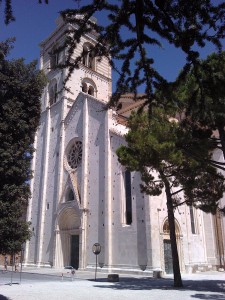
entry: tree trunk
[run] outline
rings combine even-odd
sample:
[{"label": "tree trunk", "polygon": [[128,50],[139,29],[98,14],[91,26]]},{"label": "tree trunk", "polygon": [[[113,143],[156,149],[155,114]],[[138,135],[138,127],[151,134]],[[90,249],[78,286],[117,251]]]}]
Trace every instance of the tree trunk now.
[{"label": "tree trunk", "polygon": [[183,285],[180,271],[179,258],[178,254],[176,237],[175,228],[175,221],[174,214],[172,197],[169,183],[166,177],[162,176],[163,181],[165,185],[165,189],[167,198],[167,200],[168,218],[170,233],[171,246],[173,263],[174,284],[174,287],[182,287]]},{"label": "tree trunk", "polygon": [[219,133],[219,135],[221,142],[222,150],[224,158],[225,160],[225,132],[223,124],[221,125],[217,125]]}]

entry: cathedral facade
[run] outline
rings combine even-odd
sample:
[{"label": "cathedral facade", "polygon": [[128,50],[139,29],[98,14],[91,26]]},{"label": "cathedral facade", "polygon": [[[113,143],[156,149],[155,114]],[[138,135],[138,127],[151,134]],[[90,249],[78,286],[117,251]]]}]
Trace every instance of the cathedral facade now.
[{"label": "cathedral facade", "polygon": [[[95,243],[101,244],[101,251],[98,257],[99,267],[106,271],[149,273],[156,269],[168,273],[172,272],[172,261],[165,193],[155,197],[145,195],[140,192],[140,175],[136,172],[128,172],[118,161],[116,150],[124,142],[124,134],[128,131],[116,111],[105,109],[112,93],[111,67],[105,57],[100,62],[92,54],[91,50],[97,40],[94,33],[83,36],[74,53],[74,60],[81,52],[86,53],[79,69],[75,70],[67,84],[72,93],[63,90],[60,94],[67,71],[51,68],[65,59],[66,50],[54,55],[49,54],[63,43],[66,31],[70,25],[65,24],[59,17],[56,30],[41,44],[41,67],[48,76],[49,81],[41,100],[42,110],[40,124],[36,134],[34,156],[32,166],[34,174],[31,184],[32,197],[30,200],[27,215],[27,221],[31,222],[32,238],[26,245],[25,258],[25,265],[42,267],[47,266],[61,267],[70,266],[81,269],[91,269],[95,267],[95,255],[92,248]],[[175,211],[177,244],[182,272],[210,269],[224,264],[224,220],[217,216],[210,215],[184,205]],[[120,111],[122,116],[126,116],[137,104],[133,102],[130,95],[125,95],[121,101],[122,107]]]}]

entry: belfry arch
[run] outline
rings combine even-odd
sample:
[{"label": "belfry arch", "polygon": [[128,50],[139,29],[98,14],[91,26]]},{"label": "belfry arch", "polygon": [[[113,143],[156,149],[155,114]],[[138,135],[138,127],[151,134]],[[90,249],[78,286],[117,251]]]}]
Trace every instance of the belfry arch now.
[{"label": "belfry arch", "polygon": [[77,269],[79,268],[79,261],[80,251],[79,247],[80,243],[80,234],[81,218],[79,212],[76,208],[71,206],[70,202],[64,204],[64,206],[58,214],[56,228],[56,246],[55,261],[55,265],[60,267],[71,266]]},{"label": "belfry arch", "polygon": [[81,84],[82,92],[86,93],[92,96],[97,97],[97,88],[95,83],[92,79],[85,77],[87,78],[83,78]]}]

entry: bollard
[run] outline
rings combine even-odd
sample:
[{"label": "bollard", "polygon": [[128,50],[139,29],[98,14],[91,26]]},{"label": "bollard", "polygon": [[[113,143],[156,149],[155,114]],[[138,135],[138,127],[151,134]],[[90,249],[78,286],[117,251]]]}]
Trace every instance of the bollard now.
[{"label": "bollard", "polygon": [[153,273],[153,278],[162,278],[162,271],[158,270],[154,270]]},{"label": "bollard", "polygon": [[109,274],[108,277],[108,281],[111,282],[119,282],[119,274]]},{"label": "bollard", "polygon": [[72,270],[71,273],[71,279],[73,282],[75,275],[75,270]]},{"label": "bollard", "polygon": [[61,276],[61,281],[63,281],[63,272]]}]

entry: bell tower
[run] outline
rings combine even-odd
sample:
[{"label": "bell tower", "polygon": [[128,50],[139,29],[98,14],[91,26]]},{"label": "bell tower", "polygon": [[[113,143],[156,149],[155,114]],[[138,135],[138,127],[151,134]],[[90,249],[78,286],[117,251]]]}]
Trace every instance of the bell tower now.
[{"label": "bell tower", "polygon": [[[57,51],[64,44],[67,32],[73,25],[65,23],[61,16],[56,21],[57,26],[54,32],[40,44],[41,49],[40,66],[48,78],[48,84],[43,93],[41,101],[41,114],[40,125],[37,131],[34,146],[36,150],[33,158],[32,167],[34,176],[31,182],[31,188],[32,196],[29,203],[27,221],[31,222],[32,238],[26,245],[25,260],[26,265],[47,266],[51,265],[62,266],[73,264],[79,268],[79,259],[72,261],[72,254],[81,255],[81,246],[79,252],[79,245],[84,238],[81,236],[82,226],[82,214],[84,210],[82,199],[85,198],[83,188],[83,167],[84,153],[88,143],[89,134],[85,128],[88,118],[88,114],[91,109],[96,113],[101,105],[105,105],[109,100],[112,92],[111,73],[111,67],[106,57],[99,60],[95,55],[93,50],[96,43],[96,34],[93,32],[82,37],[73,54],[72,59],[84,54],[78,69],[75,69],[66,85],[70,92],[62,88],[69,70],[57,68],[57,66],[64,63],[68,49]],[[79,151],[81,160],[75,164],[71,163]],[[100,126],[103,122],[98,120]]]},{"label": "bell tower", "polygon": [[[64,44],[67,30],[76,25],[65,24],[61,16],[56,20],[57,28],[46,40],[42,41],[40,45],[41,49],[41,56],[40,61],[41,69],[43,69],[49,80],[48,88],[46,88],[46,93],[43,99],[42,110],[46,110],[46,107],[54,105],[56,102],[60,101],[62,97],[66,97],[70,102],[75,100],[80,92],[86,93],[98,99],[108,102],[112,93],[111,67],[106,57],[104,57],[100,60],[95,56],[94,47],[96,43],[96,35],[94,31],[81,37],[80,42],[74,50],[72,58],[74,60],[83,53],[83,57],[78,69],[75,69],[72,75],[66,85],[70,90],[70,94],[69,92],[62,91],[64,81],[68,72],[65,68],[64,70],[57,69],[57,65],[64,64],[67,53],[67,49],[66,48],[59,52],[56,50]],[[98,22],[94,17],[92,22]]]}]

